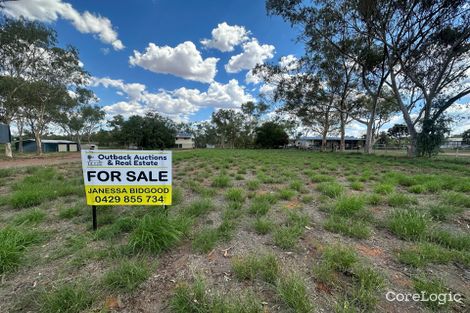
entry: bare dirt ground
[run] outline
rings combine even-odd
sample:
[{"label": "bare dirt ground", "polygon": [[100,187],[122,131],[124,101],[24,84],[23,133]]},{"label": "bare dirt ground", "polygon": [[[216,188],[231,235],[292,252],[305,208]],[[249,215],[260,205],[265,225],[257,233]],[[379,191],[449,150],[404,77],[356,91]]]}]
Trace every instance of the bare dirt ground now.
[{"label": "bare dirt ground", "polygon": [[41,166],[61,164],[67,163],[76,162],[80,160],[80,152],[75,152],[73,153],[55,154],[51,155],[28,157],[23,157],[15,158],[10,160],[2,159],[0,161],[0,168],[20,167],[37,166]]}]

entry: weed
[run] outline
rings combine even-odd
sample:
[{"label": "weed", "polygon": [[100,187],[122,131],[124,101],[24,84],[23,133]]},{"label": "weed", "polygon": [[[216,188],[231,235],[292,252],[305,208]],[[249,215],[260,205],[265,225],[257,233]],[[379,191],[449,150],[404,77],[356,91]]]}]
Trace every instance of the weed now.
[{"label": "weed", "polygon": [[350,185],[353,190],[355,190],[359,191],[364,190],[364,184],[363,182],[355,181],[350,184],[352,185]]},{"label": "weed", "polygon": [[263,235],[269,233],[272,229],[274,225],[273,225],[272,221],[264,217],[259,217],[254,221],[253,226],[256,232]]},{"label": "weed", "polygon": [[313,201],[314,197],[311,195],[305,195],[301,198],[301,202],[305,204],[311,203]]},{"label": "weed", "polygon": [[252,191],[256,190],[258,189],[260,185],[260,181],[258,180],[251,180],[246,183],[247,188]]},{"label": "weed", "polygon": [[371,229],[367,224],[360,220],[356,220],[333,215],[329,217],[326,221],[324,225],[325,229],[329,230],[329,231],[342,234],[353,238],[364,239],[369,238],[371,234]]},{"label": "weed", "polygon": [[222,188],[228,187],[231,185],[230,178],[229,176],[223,175],[218,175],[213,181],[211,186],[213,187]]},{"label": "weed", "polygon": [[18,267],[21,262],[21,259],[26,248],[28,246],[41,240],[39,233],[29,232],[20,228],[7,226],[7,227],[0,229],[0,274],[10,271]]},{"label": "weed", "polygon": [[213,209],[213,204],[211,200],[206,198],[202,198],[204,199],[200,199],[193,202],[187,207],[185,211],[184,210],[185,215],[193,217],[198,217],[207,213],[211,210]]},{"label": "weed", "polygon": [[57,286],[48,291],[41,294],[39,302],[39,311],[43,313],[57,312],[70,313],[78,313],[91,307],[94,301],[94,297],[91,291],[87,286],[80,284],[74,284],[68,283]]},{"label": "weed", "polygon": [[228,190],[225,196],[228,201],[237,202],[244,202],[245,200],[245,196],[243,190],[239,188],[235,188]]},{"label": "weed", "polygon": [[452,216],[463,212],[464,210],[463,208],[450,205],[440,204],[436,204],[438,205],[434,205],[429,209],[429,213],[432,218],[441,221],[445,221],[452,217]]},{"label": "weed", "polygon": [[395,190],[395,186],[391,184],[383,183],[379,184],[374,187],[374,192],[378,194],[390,194],[394,192]]},{"label": "weed", "polygon": [[105,274],[103,279],[103,283],[107,289],[124,291],[128,292],[132,291],[136,288],[150,276],[150,272],[147,266],[144,262],[136,261],[126,261],[121,262],[116,268],[112,269]]},{"label": "weed", "polygon": [[398,193],[393,193],[388,196],[387,201],[388,205],[392,207],[403,207],[407,206],[411,204],[417,204],[418,202],[416,198],[404,194]]},{"label": "weed", "polygon": [[249,255],[242,258],[234,258],[232,261],[232,269],[236,277],[240,280],[252,280],[258,277],[259,278],[269,283],[274,283],[278,277],[279,273],[279,265],[276,258],[273,254],[267,254],[262,256],[253,255]]},{"label": "weed", "polygon": [[307,290],[306,283],[300,275],[293,273],[291,273],[286,276],[282,277],[279,281],[277,288],[277,292],[282,301],[290,308],[295,312],[300,313],[308,313],[313,312],[314,307],[309,297]]},{"label": "weed", "polygon": [[249,213],[259,216],[265,215],[269,210],[271,206],[271,205],[268,200],[267,200],[263,197],[255,197],[249,209]]},{"label": "weed", "polygon": [[219,238],[217,229],[210,228],[206,228],[199,232],[194,239],[192,245],[194,250],[199,252],[206,253],[212,250],[215,246]]},{"label": "weed", "polygon": [[388,227],[392,233],[396,235],[400,238],[406,240],[418,240],[423,238],[429,228],[431,222],[428,216],[425,214],[416,210],[396,210],[391,213],[387,220],[388,222]]},{"label": "weed", "polygon": [[317,189],[323,194],[331,198],[335,198],[340,196],[342,195],[344,191],[344,187],[340,184],[336,182],[324,182],[317,185]]},{"label": "weed", "polygon": [[296,192],[292,190],[288,189],[281,189],[279,193],[279,198],[283,200],[289,200],[293,198],[296,194]]},{"label": "weed", "polygon": [[146,251],[154,253],[158,253],[167,249],[175,245],[180,239],[182,232],[178,225],[178,220],[171,219],[163,214],[146,214],[143,218],[132,232],[129,239],[129,245],[133,251]]},{"label": "weed", "polygon": [[297,242],[298,238],[302,235],[303,231],[303,228],[298,227],[294,227],[285,226],[277,228],[273,234],[273,238],[275,245],[279,247],[284,250],[288,250],[294,248]]},{"label": "weed", "polygon": [[81,215],[81,208],[78,206],[72,206],[74,207],[61,208],[59,211],[59,217],[63,219],[70,219],[77,216]]},{"label": "weed", "polygon": [[[448,293],[448,289],[445,286],[442,281],[436,278],[427,278],[423,276],[419,277],[415,277],[413,280],[414,289],[419,293],[424,293],[429,299],[429,295],[434,294],[444,294]],[[439,296],[438,299],[426,301],[423,302],[424,304],[433,310],[437,311],[447,306],[449,302],[440,302]]]},{"label": "weed", "polygon": [[45,218],[46,214],[43,210],[36,208],[17,214],[14,219],[14,223],[17,225],[26,224],[38,224],[42,222]]},{"label": "weed", "polygon": [[341,216],[348,217],[354,216],[361,212],[364,208],[365,202],[363,197],[357,196],[341,196],[336,202],[333,211],[333,213]]}]

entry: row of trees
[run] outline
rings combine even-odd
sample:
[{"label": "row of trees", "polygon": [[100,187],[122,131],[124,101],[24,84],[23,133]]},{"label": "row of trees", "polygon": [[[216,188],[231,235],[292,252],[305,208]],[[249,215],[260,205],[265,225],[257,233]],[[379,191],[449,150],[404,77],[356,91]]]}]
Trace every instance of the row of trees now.
[{"label": "row of trees", "polygon": [[[19,134],[21,152],[23,135],[26,130],[34,135],[37,145],[37,153],[42,154],[42,146],[41,141],[44,134],[52,127],[60,128],[66,133],[80,142],[84,135],[89,139],[92,133],[99,127],[99,123],[104,117],[104,112],[97,106],[93,105],[95,98],[93,92],[85,88],[89,75],[83,68],[79,60],[78,51],[72,47],[63,48],[58,46],[55,31],[41,23],[22,20],[13,20],[2,18],[0,28],[0,122],[8,124],[16,124]],[[6,144],[6,155],[12,157],[11,145]]]},{"label": "row of trees", "polygon": [[196,147],[205,148],[208,144],[224,148],[251,148],[255,147],[268,148],[275,148],[284,146],[288,144],[288,136],[286,129],[294,126],[277,121],[264,121],[260,118],[267,109],[266,105],[262,103],[247,102],[242,105],[240,110],[222,109],[213,113],[210,121],[178,124],[154,112],[150,112],[143,116],[134,115],[126,119],[120,115],[114,116],[108,123],[107,130],[102,129],[94,136],[99,145],[111,145],[149,149],[174,147],[177,133],[182,132],[192,134]]},{"label": "row of trees", "polygon": [[[386,0],[316,0],[307,2],[299,0],[266,0],[268,14],[279,15],[302,30],[299,39],[305,43],[305,56],[293,65],[260,65],[254,71],[276,87],[273,100],[282,104],[279,109],[299,117],[305,126],[314,128],[325,137],[328,132],[339,131],[343,139],[346,125],[351,119],[367,125],[365,151],[369,153],[382,125],[397,111],[403,118],[410,137],[409,155],[429,155],[435,152],[448,129],[449,117],[445,114],[453,104],[470,93],[470,85],[463,83],[470,73],[470,8],[465,0],[448,1],[444,0],[429,1],[417,0],[404,1]],[[344,150],[344,139],[340,147]]]}]

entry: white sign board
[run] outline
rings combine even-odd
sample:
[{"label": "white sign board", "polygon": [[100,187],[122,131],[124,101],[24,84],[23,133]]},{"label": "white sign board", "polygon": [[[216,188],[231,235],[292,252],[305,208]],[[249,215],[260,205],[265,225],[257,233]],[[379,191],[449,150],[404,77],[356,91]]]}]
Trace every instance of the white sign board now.
[{"label": "white sign board", "polygon": [[171,151],[140,151],[118,150],[82,150],[81,152],[86,198],[88,205],[171,205],[172,197],[172,155]]}]

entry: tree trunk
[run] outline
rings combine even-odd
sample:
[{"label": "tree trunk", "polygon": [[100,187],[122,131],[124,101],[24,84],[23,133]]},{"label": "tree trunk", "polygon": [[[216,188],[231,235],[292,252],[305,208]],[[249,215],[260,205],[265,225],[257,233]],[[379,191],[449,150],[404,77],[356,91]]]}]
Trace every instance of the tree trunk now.
[{"label": "tree trunk", "polygon": [[37,155],[42,155],[43,153],[42,145],[41,134],[40,136],[39,132],[34,132],[35,139],[36,143],[36,151]]},{"label": "tree trunk", "polygon": [[343,152],[345,151],[345,128],[346,122],[345,113],[341,113],[340,116],[340,151]]},{"label": "tree trunk", "polygon": [[321,151],[325,151],[326,150],[327,140],[327,129],[325,129],[322,133],[322,138]]},{"label": "tree trunk", "polygon": [[9,158],[13,158],[12,152],[11,143],[6,143],[5,146],[5,156]]},{"label": "tree trunk", "polygon": [[24,152],[23,145],[23,129],[24,127],[22,122],[21,121],[18,125],[19,138],[18,145],[18,151],[19,153],[23,153]]}]

